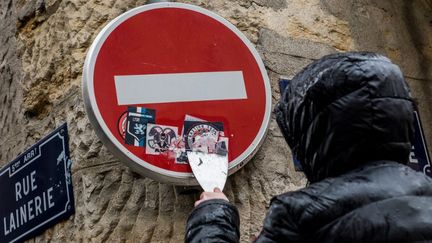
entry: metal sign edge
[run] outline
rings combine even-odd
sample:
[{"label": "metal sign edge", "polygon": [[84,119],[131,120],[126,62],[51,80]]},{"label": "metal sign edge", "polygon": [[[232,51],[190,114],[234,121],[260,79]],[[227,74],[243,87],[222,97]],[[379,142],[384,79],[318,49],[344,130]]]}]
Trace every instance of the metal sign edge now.
[{"label": "metal sign edge", "polygon": [[229,174],[233,174],[250,160],[255,154],[263,142],[270,122],[271,110],[271,88],[269,79],[263,62],[255,48],[245,35],[232,24],[222,17],[206,9],[197,6],[181,3],[155,3],[134,8],[118,16],[107,24],[99,33],[90,47],[85,59],[82,82],[82,92],[84,99],[85,108],[89,118],[90,122],[94,128],[96,133],[106,147],[122,161],[134,170],[143,175],[158,181],[180,185],[199,185],[192,173],[184,172],[175,172],[160,168],[142,160],[130,152],[121,144],[116,140],[103,120],[96,103],[95,96],[91,97],[89,93],[94,94],[93,83],[93,79],[94,67],[97,55],[102,45],[111,32],[118,26],[126,20],[140,13],[155,9],[172,7],[191,10],[205,15],[219,22],[236,34],[242,41],[250,51],[259,67],[264,83],[266,100],[264,117],[259,131],[255,138],[246,150],[230,163],[229,170]]}]

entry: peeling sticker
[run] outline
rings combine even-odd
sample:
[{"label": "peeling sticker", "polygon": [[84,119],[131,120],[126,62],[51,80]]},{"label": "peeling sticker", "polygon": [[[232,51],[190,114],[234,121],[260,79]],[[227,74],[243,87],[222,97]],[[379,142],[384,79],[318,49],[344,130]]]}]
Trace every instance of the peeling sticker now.
[{"label": "peeling sticker", "polygon": [[215,153],[215,148],[219,138],[221,131],[223,134],[223,123],[219,122],[211,122],[189,121],[184,121],[184,128],[185,130],[183,136],[186,146],[186,150],[193,151],[198,151],[206,153]]}]

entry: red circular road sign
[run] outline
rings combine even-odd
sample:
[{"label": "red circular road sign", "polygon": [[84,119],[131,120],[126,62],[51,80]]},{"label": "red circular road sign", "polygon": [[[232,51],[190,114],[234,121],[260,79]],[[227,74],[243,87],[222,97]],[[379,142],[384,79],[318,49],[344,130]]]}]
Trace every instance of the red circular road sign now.
[{"label": "red circular road sign", "polygon": [[146,150],[145,143],[146,130],[145,124],[155,124],[162,125],[160,130],[169,129],[163,134],[177,134],[180,139],[188,116],[192,116],[221,126],[214,126],[221,130],[228,139],[229,173],[233,173],[240,168],[252,157],[263,140],[269,123],[271,104],[271,94],[269,80],[262,61],[254,47],[240,31],[223,18],[207,10],[195,6],[178,3],[161,3],[142,6],[131,10],[121,15],[112,21],[99,33],[89,51],[84,65],[83,90],[85,104],[88,116],[97,134],[110,151],[141,174],[160,181],[184,185],[197,184],[187,163],[181,163],[176,159]]}]

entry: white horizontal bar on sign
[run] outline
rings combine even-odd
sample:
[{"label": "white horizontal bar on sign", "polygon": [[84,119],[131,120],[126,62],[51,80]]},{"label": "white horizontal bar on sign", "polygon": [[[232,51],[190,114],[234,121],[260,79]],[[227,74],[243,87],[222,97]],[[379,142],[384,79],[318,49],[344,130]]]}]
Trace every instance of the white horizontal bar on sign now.
[{"label": "white horizontal bar on sign", "polygon": [[239,99],[247,99],[245,84],[242,71],[226,71],[222,72],[208,72],[186,73],[157,74],[141,75],[123,75],[114,77],[117,95],[118,105],[142,104],[161,103],[196,101],[224,100]]}]

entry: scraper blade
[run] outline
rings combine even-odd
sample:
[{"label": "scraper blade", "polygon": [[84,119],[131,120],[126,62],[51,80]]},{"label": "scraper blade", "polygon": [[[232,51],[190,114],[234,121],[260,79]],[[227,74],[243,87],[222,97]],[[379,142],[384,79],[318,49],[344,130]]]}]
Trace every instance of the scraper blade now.
[{"label": "scraper blade", "polygon": [[228,171],[228,156],[225,156],[217,154],[209,154],[201,152],[187,152],[189,163],[192,169],[194,175],[204,191],[209,192],[213,192],[214,188],[217,187],[222,191],[226,182]]}]

